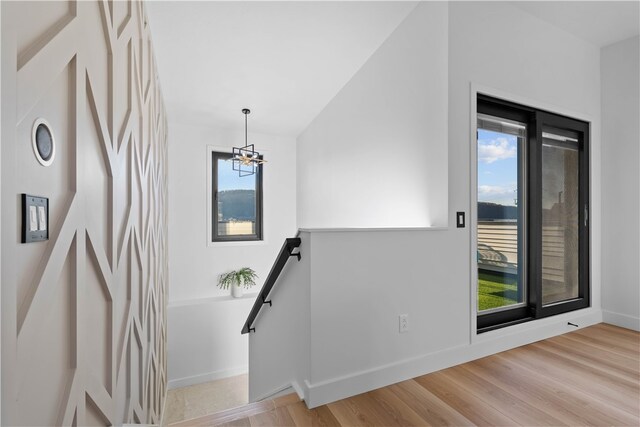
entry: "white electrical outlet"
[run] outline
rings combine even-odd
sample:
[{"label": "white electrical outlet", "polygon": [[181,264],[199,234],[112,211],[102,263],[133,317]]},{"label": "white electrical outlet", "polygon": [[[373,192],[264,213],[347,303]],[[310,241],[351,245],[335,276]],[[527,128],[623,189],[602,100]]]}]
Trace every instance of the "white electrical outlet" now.
[{"label": "white electrical outlet", "polygon": [[399,331],[400,333],[404,333],[409,331],[409,321],[408,314],[403,314],[399,315]]}]

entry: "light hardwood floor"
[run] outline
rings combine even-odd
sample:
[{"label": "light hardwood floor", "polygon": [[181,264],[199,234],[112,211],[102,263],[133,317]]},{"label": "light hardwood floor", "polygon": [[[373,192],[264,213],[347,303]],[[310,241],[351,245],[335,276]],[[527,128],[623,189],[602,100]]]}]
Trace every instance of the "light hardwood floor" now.
[{"label": "light hardwood floor", "polygon": [[244,407],[180,423],[183,426],[364,426],[430,425],[563,426],[591,425],[640,426],[640,333],[604,324],[594,326],[518,348],[339,401],[310,410],[293,395],[273,400],[251,404]]}]

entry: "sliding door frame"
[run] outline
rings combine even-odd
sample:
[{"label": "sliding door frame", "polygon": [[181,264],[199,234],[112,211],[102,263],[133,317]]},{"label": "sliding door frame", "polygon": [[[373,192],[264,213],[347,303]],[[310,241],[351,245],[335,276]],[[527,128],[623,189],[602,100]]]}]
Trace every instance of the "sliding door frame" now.
[{"label": "sliding door frame", "polygon": [[[478,216],[477,205],[477,104],[478,96],[485,96],[502,101],[506,105],[528,106],[530,110],[551,111],[555,114],[582,122],[585,127],[584,148],[587,152],[587,156],[580,156],[581,180],[581,196],[591,201],[591,157],[589,152],[594,141],[589,137],[594,134],[593,128],[594,118],[587,115],[525,97],[498,89],[471,82],[469,96],[470,105],[469,150],[470,166],[469,170],[470,196],[469,234],[470,238],[470,309],[470,341],[474,343],[512,334],[519,330],[528,330],[530,326],[520,325],[505,329],[497,328],[488,332],[478,333],[478,284],[477,239]],[[586,237],[581,247],[582,255],[587,262],[581,263],[581,269],[580,273],[584,279],[584,285],[580,287],[581,297],[588,296],[576,303],[572,310],[592,307],[594,302],[593,287],[591,274],[592,266],[591,238],[592,226],[591,218],[588,218],[587,225],[581,231]],[[545,307],[550,309],[539,312],[533,322],[540,321],[542,317],[550,316],[566,311],[553,308]],[[535,255],[531,269],[540,268],[542,259]],[[529,298],[536,298],[536,302],[542,300],[530,294],[533,286],[529,286]],[[514,321],[500,326],[515,325],[523,321]],[[573,312],[570,316],[577,316],[581,314]],[[532,221],[527,221],[528,228]],[[595,301],[599,303],[598,294]],[[531,193],[528,198],[531,204]],[[537,129],[537,122],[533,129]],[[581,216],[580,221],[585,221]],[[538,165],[541,159],[537,159]]]},{"label": "sliding door frame", "polygon": [[[540,119],[536,123],[536,138],[543,133],[543,124],[561,129],[567,129],[578,133],[578,230],[579,248],[578,258],[579,262],[578,275],[578,297],[571,300],[543,305],[542,286],[535,287],[529,295],[530,301],[534,307],[534,314],[536,318],[542,318],[590,306],[590,239],[588,211],[589,205],[589,123],[552,113],[538,111],[536,116]],[[531,205],[531,215],[529,223],[529,232],[533,235],[542,235],[542,141],[536,141],[529,149],[529,155],[535,157],[535,161],[530,164],[531,169],[535,168],[535,182],[530,185],[529,192],[530,199],[533,195],[535,200]],[[542,239],[536,242],[534,250],[536,262],[534,273],[542,271]]]},{"label": "sliding door frame", "polygon": [[[528,227],[529,221],[528,209],[529,203],[528,196],[531,188],[524,188],[529,186],[528,168],[527,163],[530,155],[528,151],[530,138],[535,138],[531,131],[535,126],[536,110],[532,108],[522,107],[511,102],[488,97],[478,93],[476,105],[476,118],[481,114],[487,115],[526,124],[527,132],[522,150],[518,155],[524,155],[524,162],[518,161],[518,200],[524,202],[523,217],[518,218],[518,243],[519,261],[525,261],[518,263],[518,289],[522,291],[523,304],[515,307],[506,306],[478,316],[477,325],[478,329],[487,330],[493,327],[516,324],[533,319],[534,314],[528,303],[532,290],[529,284],[529,268],[526,238],[522,238],[523,233],[526,237],[529,233]],[[477,198],[476,207],[471,233],[477,235]],[[476,132],[475,148],[477,151],[477,123]],[[470,190],[477,193],[477,185]],[[519,178],[524,172],[524,180]],[[476,177],[477,175],[477,162],[476,164]],[[477,256],[476,258],[476,270],[477,268]],[[523,258],[520,254],[524,254]]]}]

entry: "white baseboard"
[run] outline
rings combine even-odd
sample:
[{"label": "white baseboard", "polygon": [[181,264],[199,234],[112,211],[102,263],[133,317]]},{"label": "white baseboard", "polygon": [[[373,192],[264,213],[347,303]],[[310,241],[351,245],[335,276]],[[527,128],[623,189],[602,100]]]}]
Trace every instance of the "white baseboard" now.
[{"label": "white baseboard", "polygon": [[291,385],[293,389],[296,393],[300,399],[306,401],[306,396],[308,395],[308,391],[305,386],[304,388],[300,386],[300,384],[296,381],[292,381]]},{"label": "white baseboard", "polygon": [[255,399],[251,400],[251,402],[257,402],[262,401],[268,399],[272,399],[289,394],[294,393],[301,399],[299,400],[305,400],[305,395],[304,391],[296,381],[291,382],[291,383],[278,388],[268,393],[262,395]]},{"label": "white baseboard", "polygon": [[306,402],[309,408],[313,408],[325,404],[423,375],[510,349],[575,330],[574,326],[568,326],[567,322],[578,324],[582,328],[602,322],[602,310],[589,308],[511,327],[500,336],[491,333],[483,334],[487,337],[467,344],[434,353],[427,354],[337,378],[311,384],[305,380],[306,392]]},{"label": "white baseboard", "polygon": [[291,384],[286,384],[276,389],[262,395],[254,399],[250,399],[250,402],[259,402],[267,399],[271,399],[295,392]]},{"label": "white baseboard", "polygon": [[204,374],[177,379],[169,380],[168,385],[168,390],[207,382],[244,374],[248,372],[248,365],[234,368],[216,371]]},{"label": "white baseboard", "polygon": [[640,332],[640,318],[631,316],[624,314],[603,310],[603,322],[624,328],[634,330]]}]

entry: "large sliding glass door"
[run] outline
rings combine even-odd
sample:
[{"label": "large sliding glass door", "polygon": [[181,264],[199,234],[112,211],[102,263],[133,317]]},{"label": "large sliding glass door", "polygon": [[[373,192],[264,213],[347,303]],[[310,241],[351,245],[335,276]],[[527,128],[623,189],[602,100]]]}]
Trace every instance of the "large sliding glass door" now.
[{"label": "large sliding glass door", "polygon": [[479,95],[477,125],[477,193],[478,329],[482,331],[525,320],[541,317],[588,306],[588,179],[588,124],[583,122]]}]

